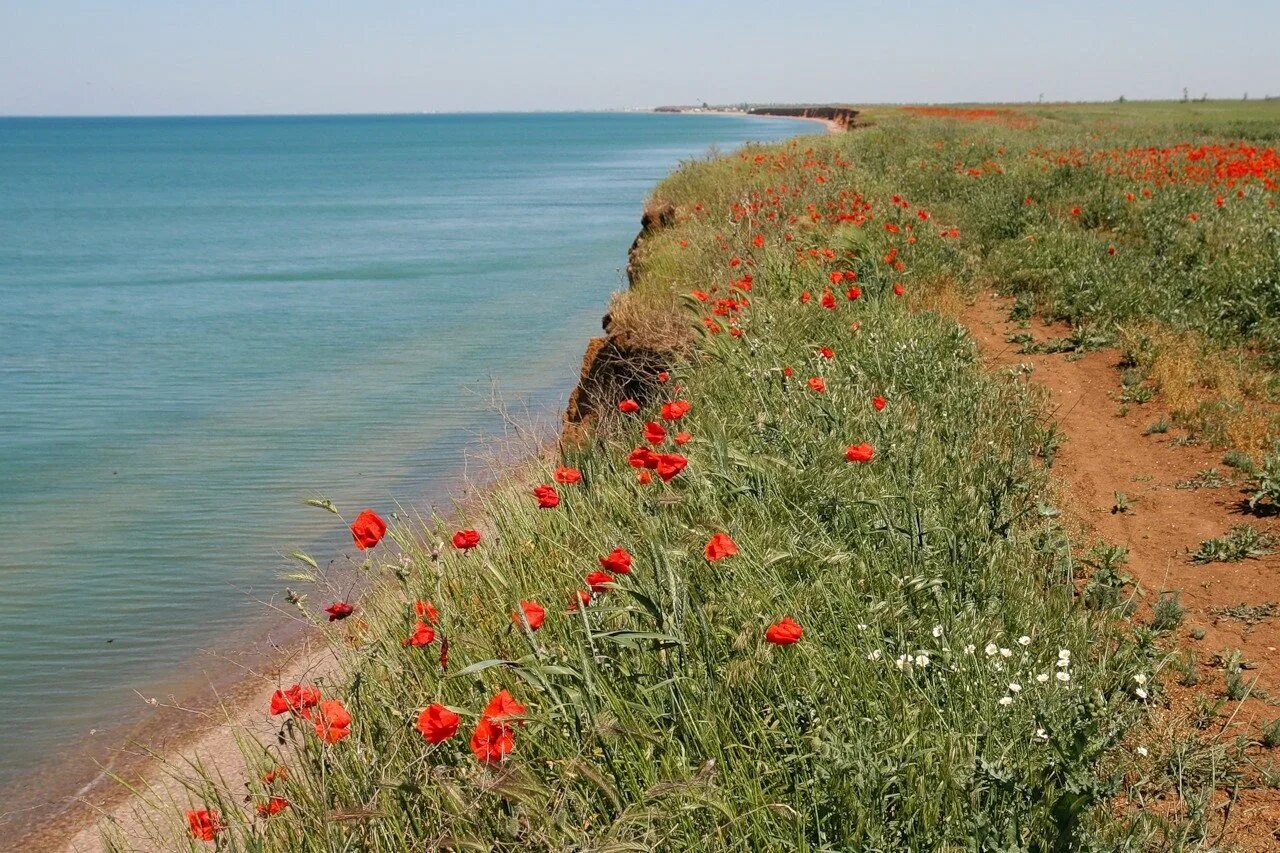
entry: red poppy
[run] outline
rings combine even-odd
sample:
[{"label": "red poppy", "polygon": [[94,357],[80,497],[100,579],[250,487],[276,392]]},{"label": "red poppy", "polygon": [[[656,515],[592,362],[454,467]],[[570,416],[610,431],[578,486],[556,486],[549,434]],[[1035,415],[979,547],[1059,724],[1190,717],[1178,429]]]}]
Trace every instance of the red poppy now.
[{"label": "red poppy", "polygon": [[829,280],[833,285],[837,285],[841,283],[843,279],[842,273],[839,271],[833,271],[829,273]]},{"label": "red poppy", "polygon": [[897,283],[895,282],[892,289],[895,296],[900,296],[904,295],[905,289],[901,283]]},{"label": "red poppy", "polygon": [[873,408],[877,411],[882,411],[886,408],[887,402],[883,396],[875,396],[872,400]]},{"label": "red poppy", "polygon": [[652,476],[649,470],[640,470],[637,476],[637,480],[640,485],[649,485],[652,481]]},{"label": "red poppy", "polygon": [[669,381],[670,376],[667,371],[660,371],[657,375],[657,382],[664,384]]},{"label": "red poppy", "polygon": [[309,709],[313,707],[320,701],[321,691],[318,687],[295,684],[283,691],[278,689],[272,694],[270,701],[270,714],[274,716],[288,712],[306,716]]},{"label": "red poppy", "polygon": [[539,507],[543,509],[548,509],[557,507],[560,502],[559,496],[554,487],[548,484],[543,484],[533,488],[533,494],[537,500]]},{"label": "red poppy", "polygon": [[629,414],[638,411],[640,407],[638,402],[633,399],[628,398],[621,401],[618,405],[619,411],[625,414]]},{"label": "red poppy", "polygon": [[477,723],[470,740],[470,747],[477,760],[482,763],[489,764],[501,762],[514,748],[514,733],[509,727],[481,718]]},{"label": "red poppy", "polygon": [[656,470],[662,481],[668,482],[684,470],[688,462],[685,456],[675,453],[665,453],[659,455]]},{"label": "red poppy", "polygon": [[417,729],[430,744],[439,744],[455,736],[460,722],[460,716],[439,703],[433,703],[422,711],[418,717],[416,725]]},{"label": "red poppy", "polygon": [[282,780],[288,777],[288,770],[283,766],[277,766],[262,776],[262,781],[266,784],[270,785],[278,779]]},{"label": "red poppy", "polygon": [[583,477],[579,469],[561,466],[554,471],[553,478],[557,483],[566,484],[574,484],[580,482]]},{"label": "red poppy", "polygon": [[822,347],[816,352],[820,357],[829,360],[834,359],[835,355],[834,350],[829,347]]},{"label": "red poppy", "polygon": [[332,622],[345,619],[353,613],[354,609],[352,605],[344,601],[337,601],[332,604],[323,611],[328,614],[328,621]]},{"label": "red poppy", "polygon": [[673,441],[676,445],[681,446],[689,442],[692,437],[691,433],[682,431],[678,433],[674,436]]},{"label": "red poppy", "polygon": [[352,718],[340,701],[330,699],[319,703],[312,717],[316,733],[321,739],[330,744],[336,743],[349,736]]},{"label": "red poppy", "polygon": [[402,641],[402,645],[409,647],[425,647],[433,642],[435,638],[435,629],[419,618],[409,636]]},{"label": "red poppy", "polygon": [[432,624],[438,623],[439,619],[438,611],[430,603],[420,600],[415,600],[414,605],[414,611],[416,616],[424,618]]},{"label": "red poppy", "polygon": [[223,830],[220,816],[218,812],[205,809],[187,811],[186,816],[190,833],[195,839],[205,841],[214,841],[217,834]]},{"label": "red poppy", "polygon": [[717,561],[738,554],[738,548],[730,536],[722,532],[717,532],[711,538],[705,547],[704,552],[705,559],[709,561]]},{"label": "red poppy", "polygon": [[609,585],[613,583],[613,578],[608,572],[600,571],[594,571],[586,576],[585,581],[593,593],[601,593],[605,592],[609,589]]},{"label": "red poppy", "polygon": [[513,612],[511,616],[513,623],[519,625],[523,624],[520,617],[523,615],[523,622],[528,624],[530,631],[536,631],[543,625],[546,613],[544,608],[535,602],[521,600],[519,612]]},{"label": "red poppy", "polygon": [[628,462],[631,467],[652,469],[657,467],[658,454],[645,447],[637,447],[628,455]]},{"label": "red poppy", "polygon": [[256,804],[255,808],[259,816],[268,817],[277,814],[290,806],[289,801],[283,797],[277,796],[273,796],[265,803],[260,803]]},{"label": "red poppy", "polygon": [[788,366],[789,367],[784,367],[783,372],[784,377],[788,377],[792,376],[793,372],[792,368]]},{"label": "red poppy", "polygon": [[861,443],[861,444],[849,446],[846,450],[846,458],[849,462],[864,463],[870,462],[874,454],[874,448],[869,443]]},{"label": "red poppy", "polygon": [[800,297],[800,301],[802,304],[806,304],[811,301],[811,295],[809,291],[803,291]]},{"label": "red poppy", "polygon": [[644,432],[646,441],[654,445],[662,444],[666,437],[666,429],[659,423],[654,421],[646,422]]},{"label": "red poppy", "polygon": [[849,288],[846,293],[847,300],[854,301],[860,299],[862,293],[861,288],[855,285]]},{"label": "red poppy", "polygon": [[598,558],[599,564],[609,572],[616,574],[631,574],[633,557],[625,548],[616,547],[608,555]]},{"label": "red poppy", "polygon": [[768,628],[765,634],[766,640],[770,643],[781,646],[794,644],[802,638],[804,629],[789,616]]},{"label": "red poppy", "polygon": [[821,377],[811,377],[807,382],[809,388],[818,393],[825,393],[826,389],[825,380]]},{"label": "red poppy", "polygon": [[479,544],[481,537],[478,531],[469,529],[456,532],[452,538],[452,543],[455,548],[462,550],[468,550],[475,547]]},{"label": "red poppy", "polygon": [[764,236],[761,234],[756,234],[753,239],[753,245],[757,248],[763,247],[765,240]]},{"label": "red poppy", "polygon": [[836,307],[836,301],[834,295],[830,289],[825,289],[821,298],[821,305],[828,310],[834,310]]},{"label": "red poppy", "polygon": [[684,400],[675,400],[664,403],[661,410],[661,415],[664,420],[673,421],[682,419],[692,408],[691,404]]},{"label": "red poppy", "polygon": [[370,509],[365,509],[357,517],[350,527],[355,546],[360,550],[364,550],[375,547],[385,535],[387,528],[386,522]]},{"label": "red poppy", "polygon": [[843,272],[843,277],[844,281],[852,282],[857,280],[857,271],[847,270]]},{"label": "red poppy", "polygon": [[592,594],[590,590],[580,589],[571,595],[568,609],[571,613],[575,611],[581,606],[585,606],[590,604],[592,599]]},{"label": "red poppy", "polygon": [[507,724],[511,722],[520,722],[520,718],[526,713],[526,707],[515,699],[507,690],[503,689],[491,699],[482,714],[482,718],[498,723]]}]

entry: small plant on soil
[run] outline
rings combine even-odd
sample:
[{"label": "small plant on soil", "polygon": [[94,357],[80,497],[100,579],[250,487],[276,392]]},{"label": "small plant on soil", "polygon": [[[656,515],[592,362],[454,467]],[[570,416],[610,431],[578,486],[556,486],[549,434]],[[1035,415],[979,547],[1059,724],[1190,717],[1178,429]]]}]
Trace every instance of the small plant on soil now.
[{"label": "small plant on soil", "polygon": [[1118,491],[1114,493],[1114,501],[1111,510],[1111,514],[1126,513],[1133,509],[1129,497],[1124,493]]},{"label": "small plant on soil", "polygon": [[1209,468],[1200,470],[1194,477],[1177,482],[1174,487],[1181,489],[1219,488],[1231,482],[1226,478],[1215,468]]},{"label": "small plant on soil", "polygon": [[1170,422],[1163,416],[1150,424],[1144,431],[1144,435],[1166,434],[1171,427]]},{"label": "small plant on soil", "polygon": [[1280,442],[1273,451],[1264,458],[1261,468],[1256,474],[1256,479],[1254,485],[1254,493],[1250,498],[1248,503],[1251,510],[1255,512],[1265,511],[1274,512],[1280,508]]},{"label": "small plant on soil", "polygon": [[1280,718],[1278,718],[1263,726],[1261,740],[1262,745],[1267,748],[1274,748],[1280,745]]},{"label": "small plant on soil", "polygon": [[1165,592],[1160,595],[1153,606],[1152,628],[1158,631],[1168,631],[1177,628],[1181,623],[1185,614],[1185,608],[1180,605],[1180,594],[1176,592]]},{"label": "small plant on soil", "polygon": [[1252,476],[1256,474],[1256,469],[1252,458],[1248,454],[1238,450],[1231,450],[1224,455],[1222,462],[1227,466]]},{"label": "small plant on soil", "polygon": [[1235,525],[1224,537],[1206,540],[1201,543],[1198,550],[1192,555],[1193,562],[1201,564],[1216,562],[1238,562],[1247,558],[1256,558],[1272,553],[1273,539],[1269,536],[1260,532],[1250,524]]}]

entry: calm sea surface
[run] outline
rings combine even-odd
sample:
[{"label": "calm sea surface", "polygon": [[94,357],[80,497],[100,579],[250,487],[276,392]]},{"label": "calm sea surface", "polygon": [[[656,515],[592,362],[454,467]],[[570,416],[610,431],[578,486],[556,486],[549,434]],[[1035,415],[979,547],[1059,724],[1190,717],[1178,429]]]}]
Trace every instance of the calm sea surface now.
[{"label": "calm sea surface", "polygon": [[505,398],[545,413],[562,406],[583,349],[620,277],[645,194],[678,160],[720,147],[814,132],[810,122],[636,113],[355,117],[0,120],[0,753],[0,787],[112,725],[146,716],[135,690],[158,696],[191,674],[192,661],[265,613],[257,599],[279,598],[285,553],[298,546],[327,555],[344,541],[333,517],[300,504],[308,496],[330,496],[349,517],[366,505],[386,510],[438,497],[479,435],[498,426],[487,399],[491,376]]}]

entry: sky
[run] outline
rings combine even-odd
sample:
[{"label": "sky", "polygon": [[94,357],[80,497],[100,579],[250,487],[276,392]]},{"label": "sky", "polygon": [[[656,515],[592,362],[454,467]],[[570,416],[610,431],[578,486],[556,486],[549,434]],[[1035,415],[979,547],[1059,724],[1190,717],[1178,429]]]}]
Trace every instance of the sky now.
[{"label": "sky", "polygon": [[1061,2],[793,0],[626,0],[371,0],[344,3],[312,0],[0,0],[0,115],[277,114],[612,109],[688,103],[851,102],[960,102],[1155,99],[1207,95],[1218,97],[1280,95],[1280,0],[1249,2]]}]

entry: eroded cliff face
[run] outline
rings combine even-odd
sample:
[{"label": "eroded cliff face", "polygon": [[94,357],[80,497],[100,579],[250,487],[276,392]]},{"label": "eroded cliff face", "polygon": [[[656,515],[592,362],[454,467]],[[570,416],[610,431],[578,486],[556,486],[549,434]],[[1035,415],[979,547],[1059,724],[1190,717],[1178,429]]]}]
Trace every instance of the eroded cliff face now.
[{"label": "eroded cliff face", "polygon": [[858,110],[849,107],[834,105],[821,105],[817,106],[786,106],[751,108],[748,114],[757,115],[823,119],[833,122],[846,131],[854,126]]},{"label": "eroded cliff face", "polygon": [[[637,338],[634,334],[624,335],[615,330],[611,315],[606,313],[601,322],[606,335],[590,339],[583,357],[579,380],[570,396],[564,418],[563,440],[581,441],[589,429],[605,413],[613,411],[621,400],[629,398],[642,402],[653,393],[655,375],[670,367],[674,354],[669,350]],[[646,206],[641,219],[641,228],[628,252],[627,272],[628,286],[635,288],[639,274],[637,257],[648,237],[673,223],[676,211],[669,203]]]}]

